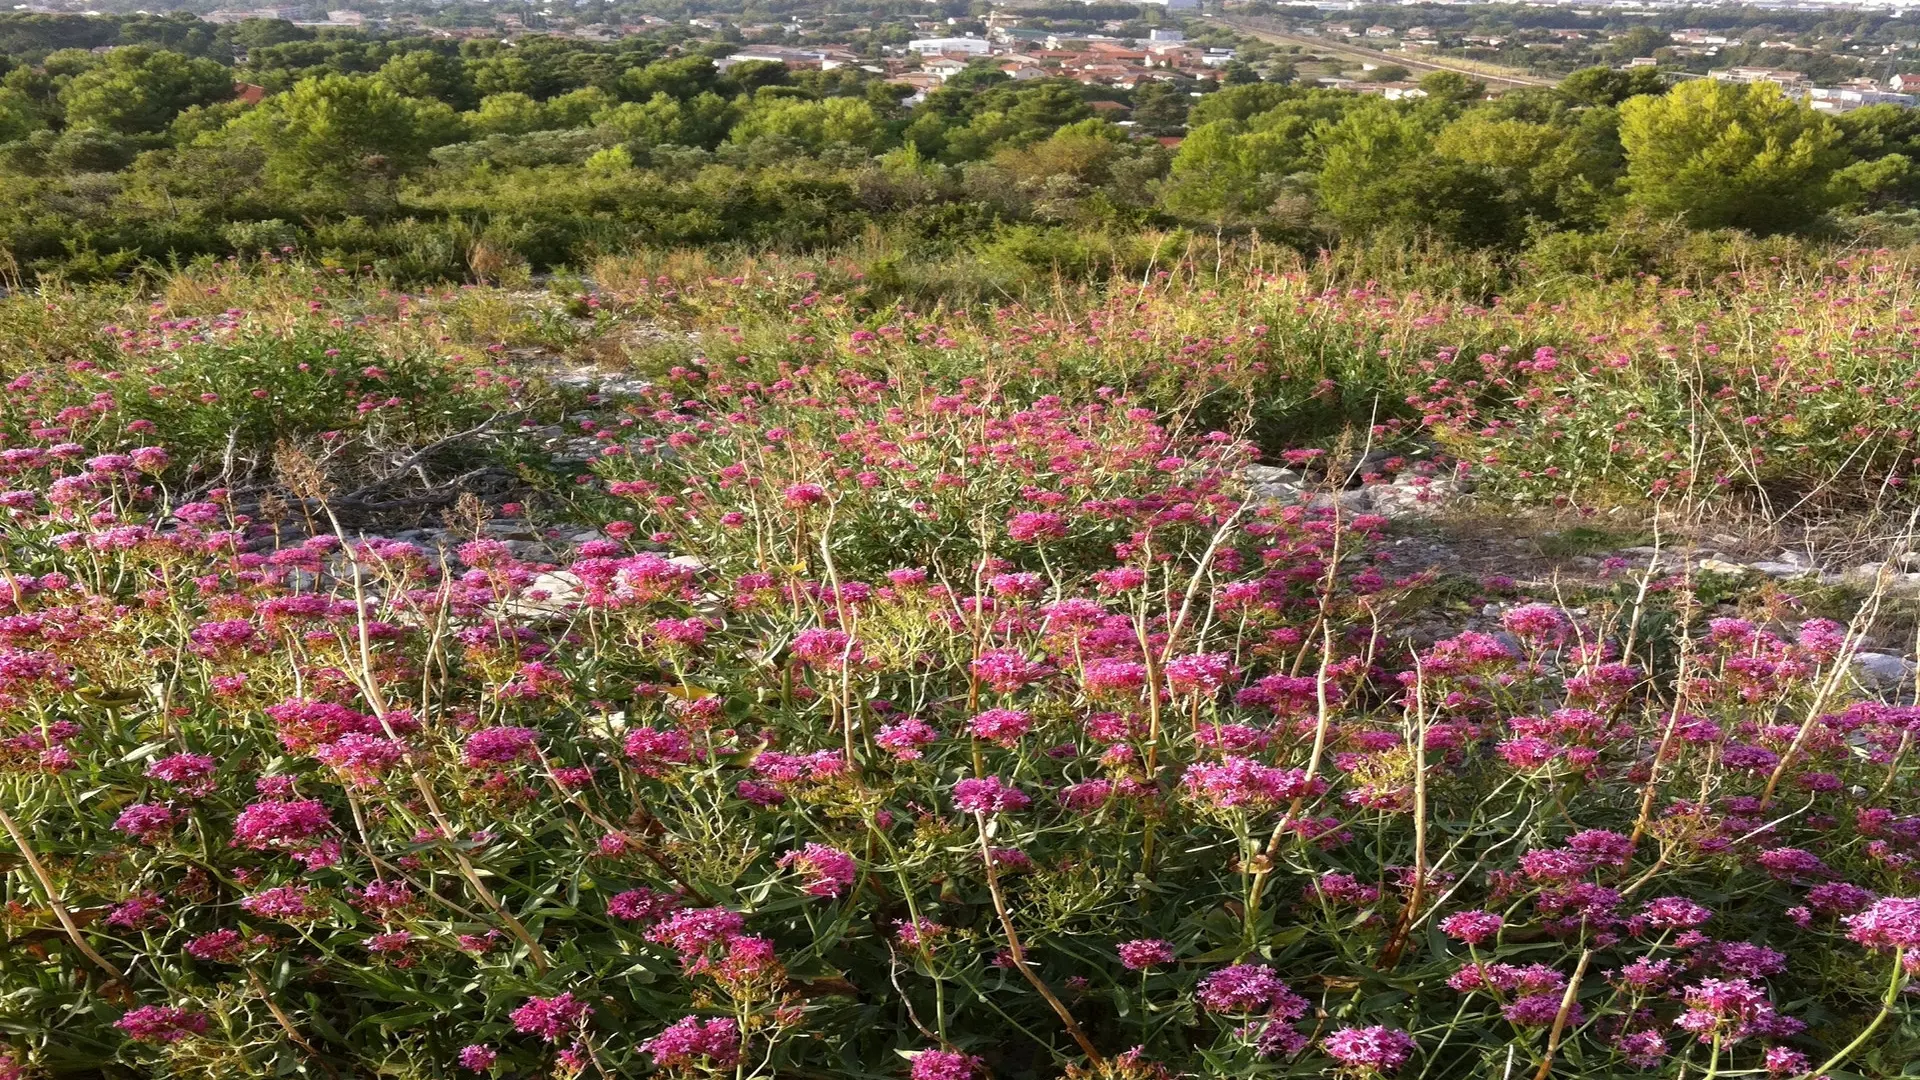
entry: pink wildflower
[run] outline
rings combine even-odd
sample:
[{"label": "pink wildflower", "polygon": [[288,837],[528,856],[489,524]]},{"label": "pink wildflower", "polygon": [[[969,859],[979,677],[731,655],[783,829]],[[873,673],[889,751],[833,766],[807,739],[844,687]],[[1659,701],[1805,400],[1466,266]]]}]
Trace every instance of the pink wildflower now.
[{"label": "pink wildflower", "polygon": [[838,897],[857,879],[858,863],[850,853],[823,844],[809,843],[801,850],[785,854],[778,862],[782,868],[796,868],[810,879],[803,887],[804,891],[813,896]]},{"label": "pink wildflower", "polygon": [[1158,939],[1140,939],[1121,943],[1117,947],[1117,952],[1122,965],[1129,970],[1143,970],[1171,963],[1174,957],[1174,950],[1169,942]]},{"label": "pink wildflower", "polygon": [[592,1010],[583,1002],[576,1001],[570,991],[550,998],[533,997],[510,1014],[516,1032],[538,1035],[549,1043],[556,1042],[571,1033]]},{"label": "pink wildflower", "polygon": [[1338,1029],[1323,1040],[1322,1045],[1328,1055],[1348,1067],[1366,1074],[1392,1074],[1410,1059],[1418,1044],[1404,1031],[1377,1025],[1363,1028],[1345,1027]]},{"label": "pink wildflower", "polygon": [[662,1069],[689,1068],[700,1065],[716,1068],[730,1068],[739,1061],[739,1032],[734,1020],[723,1017],[703,1021],[690,1014],[640,1045],[638,1049],[653,1056],[655,1066]]}]

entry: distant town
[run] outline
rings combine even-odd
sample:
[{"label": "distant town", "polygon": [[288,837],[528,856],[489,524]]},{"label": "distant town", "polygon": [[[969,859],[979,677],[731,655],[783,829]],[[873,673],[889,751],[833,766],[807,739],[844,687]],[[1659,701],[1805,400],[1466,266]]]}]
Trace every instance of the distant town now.
[{"label": "distant town", "polygon": [[[774,12],[751,4],[691,8],[591,0],[547,4],[400,0],[327,8],[300,5],[192,10],[205,24],[284,23],[308,32],[430,37],[456,41],[513,43],[530,35],[609,44],[642,37],[702,50],[723,70],[745,62],[778,63],[793,71],[857,70],[863,77],[909,86],[908,108],[963,72],[995,72],[1017,82],[1055,78],[1125,92],[1155,81],[1200,90],[1223,81],[1295,82],[1399,99],[1420,97],[1419,75],[1451,69],[1482,81],[1491,93],[1552,82],[1581,67],[1651,68],[1669,83],[1704,77],[1734,83],[1773,83],[1818,111],[1838,113],[1873,105],[1915,106],[1920,57],[1920,0],[1848,0],[1701,5],[1649,0],[1598,0],[1491,5],[1452,0],[1368,4],[1353,0],[1165,0],[1134,4],[1065,2],[1044,6],[926,4],[924,16],[907,7],[848,13],[803,4]],[[13,5],[16,12],[51,15],[96,14],[83,0]],[[1123,120],[1127,104],[1095,101]]]}]

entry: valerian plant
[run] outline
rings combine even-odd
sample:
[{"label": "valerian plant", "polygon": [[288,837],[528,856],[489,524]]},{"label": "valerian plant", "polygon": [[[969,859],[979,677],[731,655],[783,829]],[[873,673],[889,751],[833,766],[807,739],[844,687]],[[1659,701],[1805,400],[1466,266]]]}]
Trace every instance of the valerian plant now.
[{"label": "valerian plant", "polygon": [[[205,433],[150,409],[169,368],[245,347],[245,314],[122,333],[110,392],[94,367],[38,373],[7,405],[0,628],[0,819],[10,844],[1,1003],[11,1075],[791,1076],[1038,1077],[1879,1076],[1898,1068],[1917,1039],[1905,991],[1920,956],[1920,815],[1913,804],[1915,707],[1866,697],[1849,674],[1866,625],[1703,611],[1683,579],[1645,579],[1579,608],[1521,602],[1489,630],[1413,634],[1432,579],[1397,563],[1385,521],[1327,498],[1252,498],[1244,429],[1206,425],[1200,397],[1149,401],[1124,386],[1047,393],[1012,377],[887,369],[878,352],[895,335],[932,357],[970,347],[933,327],[834,339],[844,353],[687,365],[623,406],[603,401],[583,429],[599,449],[575,478],[572,529],[555,549],[508,540],[470,505],[460,543],[434,547],[347,529],[322,438],[279,452],[282,513],[208,477]],[[478,359],[417,370],[420,399],[496,411],[521,389],[475,373]],[[341,431],[415,407],[367,398],[367,366],[301,394],[352,402]],[[285,357],[366,348],[380,331],[322,314]],[[1656,640],[1643,630],[1657,605],[1677,628]]]}]

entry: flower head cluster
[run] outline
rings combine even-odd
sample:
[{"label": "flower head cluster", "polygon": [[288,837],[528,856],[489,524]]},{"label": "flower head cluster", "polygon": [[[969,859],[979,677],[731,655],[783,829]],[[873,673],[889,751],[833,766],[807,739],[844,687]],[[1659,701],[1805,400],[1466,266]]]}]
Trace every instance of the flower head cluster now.
[{"label": "flower head cluster", "polygon": [[1494,939],[1503,927],[1504,921],[1500,915],[1486,911],[1465,911],[1451,914],[1441,920],[1439,926],[1444,934],[1471,945],[1482,945]]},{"label": "flower head cluster", "polygon": [[477,731],[468,737],[462,755],[462,762],[471,768],[508,764],[532,755],[535,750],[536,732],[526,727],[504,726]]},{"label": "flower head cluster", "polygon": [[1304,770],[1266,766],[1245,757],[1227,756],[1217,763],[1197,763],[1188,767],[1183,778],[1190,797],[1203,805],[1217,809],[1239,809],[1258,810],[1272,808],[1295,798],[1320,793],[1324,788],[1325,781],[1309,780]]},{"label": "flower head cluster", "polygon": [[986,814],[1022,810],[1031,805],[1031,798],[1014,786],[996,776],[981,778],[969,778],[956,782],[953,788],[954,807],[961,812]]},{"label": "flower head cluster", "polygon": [[1324,1039],[1321,1045],[1329,1056],[1360,1075],[1383,1075],[1395,1073],[1410,1059],[1418,1044],[1406,1032],[1378,1025],[1366,1027],[1346,1027],[1338,1029]]},{"label": "flower head cluster", "polygon": [[124,1014],[114,1025],[136,1041],[161,1044],[175,1043],[192,1036],[204,1035],[209,1023],[207,1016],[180,1007],[148,1005],[133,1009]]},{"label": "flower head cluster", "polygon": [[1017,744],[1018,740],[1032,729],[1032,719],[1027,712],[1006,708],[998,708],[979,713],[969,724],[969,732],[976,737],[988,740],[1010,749]]},{"label": "flower head cluster", "polygon": [[954,1051],[927,1050],[915,1053],[910,1073],[911,1080],[974,1080],[984,1064],[980,1058]]},{"label": "flower head cluster", "polygon": [[1863,911],[1844,919],[1850,939],[1877,952],[1892,949],[1911,950],[1920,949],[1920,898],[1890,897],[1875,901]]},{"label": "flower head cluster", "polygon": [[939,732],[919,718],[907,717],[893,723],[884,725],[874,735],[875,743],[892,754],[897,759],[903,761],[918,761],[923,755],[923,749],[939,741]]},{"label": "flower head cluster", "polygon": [[1117,947],[1117,952],[1122,965],[1129,970],[1143,970],[1171,963],[1174,958],[1174,948],[1169,942],[1158,939],[1139,939],[1120,943]]},{"label": "flower head cluster", "polygon": [[803,890],[812,896],[839,897],[858,877],[858,862],[850,853],[820,843],[808,843],[802,849],[784,854],[779,861],[780,867],[795,869],[806,878]]},{"label": "flower head cluster", "polygon": [[716,1068],[730,1068],[740,1060],[740,1034],[734,1019],[725,1017],[703,1020],[690,1014],[638,1046],[640,1050],[651,1055],[657,1069],[682,1069],[705,1065]]},{"label": "flower head cluster", "polygon": [[317,800],[282,800],[270,799],[253,803],[244,808],[235,820],[233,845],[258,850],[273,848],[298,849],[310,846],[316,838],[332,828],[331,812]]},{"label": "flower head cluster", "polygon": [[1709,978],[1684,988],[1683,995],[1686,1009],[1674,1023],[1678,1027],[1696,1035],[1703,1044],[1718,1040],[1725,1045],[1753,1036],[1781,1036],[1793,1034],[1802,1026],[1799,1022],[1778,1014],[1763,988],[1745,978],[1717,979]]},{"label": "flower head cluster", "polygon": [[1240,1014],[1269,1014],[1283,1020],[1292,1020],[1304,1015],[1310,1006],[1308,1002],[1292,991],[1271,968],[1264,965],[1242,964],[1217,970],[1202,978],[1196,994],[1203,1008],[1210,1012]]},{"label": "flower head cluster", "polygon": [[510,1018],[516,1031],[525,1034],[537,1035],[552,1044],[570,1036],[592,1010],[586,1003],[575,999],[570,991],[553,997],[531,997],[511,1013]]}]

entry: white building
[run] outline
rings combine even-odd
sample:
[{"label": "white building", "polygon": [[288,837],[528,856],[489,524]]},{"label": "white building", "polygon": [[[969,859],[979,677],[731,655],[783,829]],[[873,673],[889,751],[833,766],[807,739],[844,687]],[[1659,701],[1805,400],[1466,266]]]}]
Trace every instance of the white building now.
[{"label": "white building", "polygon": [[922,61],[921,71],[933,75],[943,82],[966,69],[967,63],[956,58],[945,56],[936,56]]},{"label": "white building", "polygon": [[1876,104],[1889,104],[1910,108],[1915,105],[1916,99],[1914,95],[1842,86],[1833,88],[1815,87],[1809,89],[1810,106],[1816,111],[1840,113]]},{"label": "white building", "polygon": [[991,43],[986,39],[968,36],[969,37],[953,37],[914,39],[907,43],[908,50],[923,56],[933,56],[951,53],[960,53],[972,55],[988,55],[991,51]]}]

